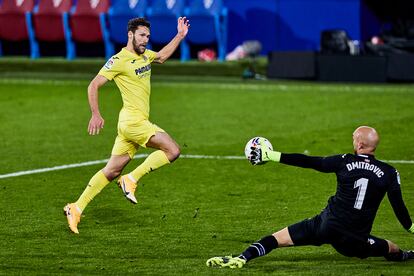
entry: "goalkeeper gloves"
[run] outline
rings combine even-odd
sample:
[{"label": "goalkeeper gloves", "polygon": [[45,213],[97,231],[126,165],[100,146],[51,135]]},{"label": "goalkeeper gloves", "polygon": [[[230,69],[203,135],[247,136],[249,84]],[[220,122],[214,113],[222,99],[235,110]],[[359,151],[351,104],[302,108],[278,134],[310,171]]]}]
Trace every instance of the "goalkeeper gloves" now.
[{"label": "goalkeeper gloves", "polygon": [[408,230],[408,232],[411,232],[409,233],[414,234],[414,222],[412,225]]},{"label": "goalkeeper gloves", "polygon": [[259,147],[252,147],[249,161],[250,160],[251,164],[256,165],[262,164],[269,161],[279,162],[280,161],[281,153],[276,151],[272,151],[264,142],[263,139],[259,139]]}]

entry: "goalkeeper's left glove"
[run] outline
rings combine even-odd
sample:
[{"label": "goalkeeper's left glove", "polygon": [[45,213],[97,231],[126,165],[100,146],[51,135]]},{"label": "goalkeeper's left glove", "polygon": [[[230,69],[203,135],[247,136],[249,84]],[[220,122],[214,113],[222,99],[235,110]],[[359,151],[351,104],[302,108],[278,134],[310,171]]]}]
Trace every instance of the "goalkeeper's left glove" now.
[{"label": "goalkeeper's left glove", "polygon": [[412,234],[414,234],[414,222],[412,225],[407,231],[411,233]]}]

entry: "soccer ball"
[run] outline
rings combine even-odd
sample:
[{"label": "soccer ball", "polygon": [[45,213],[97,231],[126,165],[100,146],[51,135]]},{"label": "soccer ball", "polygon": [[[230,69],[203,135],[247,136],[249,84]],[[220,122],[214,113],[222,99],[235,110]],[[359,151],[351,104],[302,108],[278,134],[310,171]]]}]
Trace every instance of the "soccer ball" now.
[{"label": "soccer ball", "polygon": [[[273,150],[273,146],[272,145],[269,141],[268,139],[261,137],[254,137],[248,141],[245,147],[245,154],[246,158],[250,161],[252,148],[260,148],[259,139],[263,139],[265,141],[263,141],[266,146],[272,150]],[[265,163],[267,162],[261,162],[255,165],[260,165]]]}]

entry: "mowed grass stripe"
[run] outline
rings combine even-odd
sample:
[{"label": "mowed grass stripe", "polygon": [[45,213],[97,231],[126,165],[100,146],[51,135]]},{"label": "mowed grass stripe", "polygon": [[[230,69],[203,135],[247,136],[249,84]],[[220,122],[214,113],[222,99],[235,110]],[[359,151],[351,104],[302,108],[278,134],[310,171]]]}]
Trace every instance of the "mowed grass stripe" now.
[{"label": "mowed grass stripe", "polygon": [[[231,82],[215,83],[214,88],[218,89],[240,91],[255,91],[259,90],[264,91],[307,91],[312,92],[316,91],[325,92],[368,92],[381,93],[389,91],[400,93],[414,93],[414,85],[377,85],[357,84],[336,84],[324,83],[316,85],[308,82],[298,83],[300,84],[287,81],[278,82],[274,81],[252,82],[235,79]],[[29,85],[40,85],[63,86],[73,85],[76,86],[87,86],[91,80],[56,79],[56,80],[51,79],[9,78],[4,78],[0,80],[0,84]],[[152,86],[155,87],[168,87],[173,86],[181,88],[186,88],[194,86],[194,84],[183,79],[178,78],[178,80],[168,77],[162,77],[153,81]],[[211,81],[200,78],[194,78],[193,81],[197,81],[197,87],[202,88],[211,88]]]},{"label": "mowed grass stripe", "polygon": [[[5,174],[0,175],[0,179],[15,177],[40,173],[54,171],[63,170],[67,169],[74,168],[89,166],[98,164],[107,163],[109,159],[101,159],[103,160],[85,161],[87,162],[69,164],[51,167],[31,170],[21,171]],[[227,160],[243,160],[246,158],[243,156],[228,156],[206,155],[194,155],[189,154],[185,155],[181,155],[180,158],[189,159],[206,159]],[[382,160],[387,163],[404,164],[414,164],[414,160]],[[148,154],[140,154],[135,156],[134,155],[134,159],[138,159],[143,158],[148,156]]]},{"label": "mowed grass stripe", "polygon": [[[77,199],[92,176],[103,164],[92,165],[0,180],[0,236],[0,275],[34,274],[119,275],[227,275],[233,271],[207,268],[204,261],[213,256],[238,254],[259,238],[317,213],[326,205],[326,201],[335,191],[335,175],[275,164],[253,167],[245,160],[181,159],[175,164],[164,167],[144,177],[136,192],[139,204],[132,206],[114,183],[108,185],[88,206],[79,226],[80,235],[71,235],[61,209],[64,205]],[[196,154],[208,156],[237,156],[242,159],[245,142],[255,135],[264,136],[274,143],[275,148],[284,152],[300,152],[320,156],[352,151],[352,132],[360,123],[375,126],[382,138],[378,153],[378,159],[414,160],[414,141],[413,88],[408,85],[321,84],[308,82],[246,81],[235,79],[196,78],[191,76],[160,77],[154,67],[151,100],[151,119],[175,138],[184,155]],[[86,95],[88,77],[56,76],[48,73],[44,76],[26,76],[25,79],[52,79],[66,82],[28,84],[19,80],[14,84],[0,84],[1,111],[0,154],[1,174],[107,158],[117,134],[118,114],[123,102],[113,81],[105,86],[100,94],[100,106],[105,119],[105,130],[92,138],[86,131],[90,113]],[[335,275],[340,271],[342,275],[412,275],[414,262],[394,264],[377,257],[364,260],[343,257],[329,246],[282,249],[249,263],[240,273],[251,275]],[[372,234],[395,242],[404,249],[412,249],[412,237],[399,224],[386,198],[375,220]],[[412,164],[395,165],[402,177],[404,198],[408,209],[413,211],[414,173]],[[125,171],[131,171],[142,159],[131,161]],[[21,77],[8,75],[8,79]],[[149,153],[142,149],[137,153]]]}]

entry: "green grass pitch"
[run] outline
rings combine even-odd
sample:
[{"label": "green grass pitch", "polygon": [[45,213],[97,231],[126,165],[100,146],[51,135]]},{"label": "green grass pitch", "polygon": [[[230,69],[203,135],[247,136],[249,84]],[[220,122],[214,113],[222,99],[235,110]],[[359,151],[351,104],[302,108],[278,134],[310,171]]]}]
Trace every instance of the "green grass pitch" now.
[{"label": "green grass pitch", "polygon": [[[139,204],[134,206],[126,201],[114,183],[109,184],[86,209],[79,226],[80,236],[69,232],[62,209],[66,203],[76,200],[93,174],[101,168],[103,164],[0,179],[0,274],[54,274],[87,275],[93,274],[138,275],[349,275],[413,275],[414,263],[389,263],[380,258],[360,259],[342,257],[329,246],[279,249],[246,265],[241,271],[207,268],[204,261],[213,256],[239,253],[252,242],[285,226],[316,214],[324,207],[329,196],[335,192],[335,175],[275,164],[253,167],[246,160],[192,159],[181,158],[173,164],[144,177],[137,193]],[[231,156],[242,156],[245,143],[253,136],[265,136],[279,151],[306,153],[314,155],[327,155],[352,152],[352,132],[358,125],[370,125],[378,130],[382,139],[376,157],[385,160],[414,160],[414,85],[319,84],[296,82],[244,82],[237,79],[215,78],[161,77],[153,73],[151,108],[151,120],[169,132],[181,146],[183,154]],[[26,78],[0,78],[0,85],[0,175],[23,171],[109,158],[116,131],[117,116],[122,103],[116,87],[111,83],[101,90],[100,103],[106,126],[99,136],[89,136],[86,131],[90,115],[86,94],[87,80],[79,78],[47,80],[50,76]],[[393,240],[405,249],[414,249],[414,237],[401,228],[385,198],[374,225],[372,234]],[[393,163],[402,176],[403,194],[408,208],[414,215],[414,164]],[[125,171],[133,169],[142,159],[131,161]]]}]

